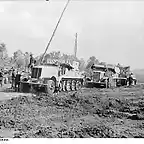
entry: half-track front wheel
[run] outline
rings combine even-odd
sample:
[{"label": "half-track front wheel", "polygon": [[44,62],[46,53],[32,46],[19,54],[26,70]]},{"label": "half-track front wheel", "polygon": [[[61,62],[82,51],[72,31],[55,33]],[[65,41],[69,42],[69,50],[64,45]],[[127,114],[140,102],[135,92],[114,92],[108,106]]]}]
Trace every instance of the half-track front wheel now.
[{"label": "half-track front wheel", "polygon": [[47,93],[53,94],[55,91],[56,86],[55,88],[55,82],[52,80],[48,80],[47,83]]}]

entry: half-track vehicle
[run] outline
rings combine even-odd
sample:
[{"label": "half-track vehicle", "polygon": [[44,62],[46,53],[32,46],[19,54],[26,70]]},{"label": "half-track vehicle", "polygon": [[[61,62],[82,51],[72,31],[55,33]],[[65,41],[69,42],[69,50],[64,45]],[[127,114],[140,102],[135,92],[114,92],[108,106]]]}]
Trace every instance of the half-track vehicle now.
[{"label": "half-track vehicle", "polygon": [[31,92],[35,91],[37,92],[52,93],[64,91],[76,91],[80,89],[83,84],[83,78],[79,73],[79,71],[76,71],[70,64],[62,63],[58,65],[54,64],[51,64],[35,66],[32,69],[31,75],[29,79],[25,80],[23,79],[21,82],[21,91],[24,92]]}]

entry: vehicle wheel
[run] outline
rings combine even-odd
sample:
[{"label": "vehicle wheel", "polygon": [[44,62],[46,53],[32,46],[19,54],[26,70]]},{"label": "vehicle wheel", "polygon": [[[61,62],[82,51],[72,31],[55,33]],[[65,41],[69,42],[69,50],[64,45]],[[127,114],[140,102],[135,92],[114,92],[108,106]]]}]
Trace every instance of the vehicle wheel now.
[{"label": "vehicle wheel", "polygon": [[55,82],[52,80],[48,80],[47,83],[48,93],[53,94],[55,91]]},{"label": "vehicle wheel", "polygon": [[78,80],[76,83],[76,90],[79,90],[81,88],[81,84]]},{"label": "vehicle wheel", "polygon": [[73,80],[71,84],[71,87],[72,91],[75,91],[76,87],[75,81]]},{"label": "vehicle wheel", "polygon": [[71,81],[67,81],[66,85],[66,89],[67,91],[71,91]]},{"label": "vehicle wheel", "polygon": [[62,80],[59,84],[59,91],[61,92],[63,89],[63,82]]},{"label": "vehicle wheel", "polygon": [[63,82],[63,91],[66,91],[66,83],[68,82],[64,81]]}]

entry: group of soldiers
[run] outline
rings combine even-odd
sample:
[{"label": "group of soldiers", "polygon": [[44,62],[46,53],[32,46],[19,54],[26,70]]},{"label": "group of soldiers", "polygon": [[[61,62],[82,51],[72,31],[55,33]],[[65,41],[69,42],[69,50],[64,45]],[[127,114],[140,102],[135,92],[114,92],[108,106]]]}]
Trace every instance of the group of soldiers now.
[{"label": "group of soldiers", "polygon": [[18,70],[16,70],[12,67],[10,70],[5,72],[3,69],[1,69],[0,74],[0,83],[1,87],[2,87],[4,83],[11,83],[11,88],[15,90],[15,91],[19,91],[20,85],[20,83],[22,72],[21,72]]},{"label": "group of soldiers", "polygon": [[[0,83],[1,87],[2,87],[4,83],[10,83],[11,85],[11,89],[13,89],[17,92],[21,91],[20,90],[20,84],[21,78],[25,72],[26,71],[21,71],[20,69],[16,69],[12,67],[11,69],[5,72],[2,68],[0,71]],[[28,66],[28,68],[29,70],[27,71],[31,71],[31,69],[34,65],[36,62],[31,53],[30,58],[30,62]],[[6,81],[8,82],[5,82]]]},{"label": "group of soldiers", "polygon": [[14,68],[12,71],[12,72],[12,79],[11,88],[15,90],[17,92],[21,91],[20,90],[20,83],[22,74],[23,73],[17,70],[16,72]]}]

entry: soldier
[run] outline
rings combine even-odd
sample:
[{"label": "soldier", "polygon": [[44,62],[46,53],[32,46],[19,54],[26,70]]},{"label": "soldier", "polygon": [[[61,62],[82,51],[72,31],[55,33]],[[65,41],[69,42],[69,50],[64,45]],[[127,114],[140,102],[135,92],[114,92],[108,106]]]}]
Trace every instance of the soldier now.
[{"label": "soldier", "polygon": [[12,83],[11,87],[13,90],[15,83],[15,78],[16,76],[14,68],[12,71]]},{"label": "soldier", "polygon": [[128,79],[129,83],[129,86],[131,86],[133,81],[132,75],[130,74]]},{"label": "soldier", "polygon": [[2,88],[3,85],[3,70],[1,68],[0,75],[0,82]]},{"label": "soldier", "polygon": [[28,66],[28,68],[32,69],[32,68],[36,62],[34,59],[32,54],[30,54],[30,62]]},{"label": "soldier", "polygon": [[19,71],[18,70],[15,78],[15,91],[18,92],[20,91],[20,85],[21,75]]}]

